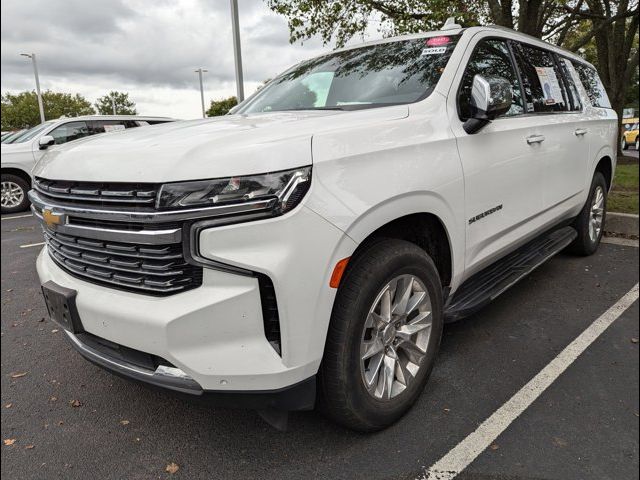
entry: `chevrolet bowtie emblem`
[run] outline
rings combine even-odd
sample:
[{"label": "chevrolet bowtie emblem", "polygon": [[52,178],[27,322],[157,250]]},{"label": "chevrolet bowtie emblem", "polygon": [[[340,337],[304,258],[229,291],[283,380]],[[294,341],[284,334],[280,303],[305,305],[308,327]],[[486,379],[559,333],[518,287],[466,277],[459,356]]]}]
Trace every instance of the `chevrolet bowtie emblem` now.
[{"label": "chevrolet bowtie emblem", "polygon": [[47,226],[51,227],[55,225],[61,225],[64,219],[64,215],[54,213],[52,210],[44,208],[42,212],[43,221],[45,222]]}]

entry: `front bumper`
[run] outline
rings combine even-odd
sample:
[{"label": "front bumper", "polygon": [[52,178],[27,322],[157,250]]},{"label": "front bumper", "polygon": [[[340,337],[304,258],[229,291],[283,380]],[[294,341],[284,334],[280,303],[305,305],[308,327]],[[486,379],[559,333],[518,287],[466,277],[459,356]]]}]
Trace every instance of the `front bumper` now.
[{"label": "front bumper", "polygon": [[[51,258],[45,247],[38,258],[37,267],[41,282],[51,281],[77,291],[76,306],[85,331],[113,343],[162,358],[180,370],[198,386],[195,390],[203,392],[274,392],[308,381],[316,374],[321,360],[335,291],[328,286],[333,266],[340,259],[350,255],[357,245],[342,232],[308,209],[301,207],[282,217],[202,230],[200,234],[200,254],[211,260],[266,275],[273,281],[278,304],[283,354],[278,354],[265,337],[258,277],[204,268],[202,286],[174,295],[155,297],[109,288],[82,280],[61,269]],[[107,365],[100,365],[118,373],[127,374]]]},{"label": "front bumper", "polygon": [[101,343],[91,336],[86,334],[76,335],[65,331],[66,336],[73,348],[85,358],[96,365],[117,375],[153,387],[165,389],[221,407],[232,408],[249,408],[259,410],[270,409],[290,411],[309,410],[314,406],[316,394],[316,383],[315,376],[288,387],[275,390],[257,391],[214,391],[202,389],[199,384],[175,367],[161,365],[154,368],[146,368],[138,362],[130,361],[122,355],[114,355],[109,347],[105,348]]}]

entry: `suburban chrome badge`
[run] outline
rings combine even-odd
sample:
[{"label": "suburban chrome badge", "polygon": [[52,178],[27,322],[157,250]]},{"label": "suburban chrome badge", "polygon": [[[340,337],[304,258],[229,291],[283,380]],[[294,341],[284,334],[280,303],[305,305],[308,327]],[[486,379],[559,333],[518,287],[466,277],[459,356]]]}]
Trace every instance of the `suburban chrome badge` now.
[{"label": "suburban chrome badge", "polygon": [[500,210],[503,208],[503,205],[501,204],[486,211],[469,219],[468,224],[469,222],[469,225],[479,220]]}]

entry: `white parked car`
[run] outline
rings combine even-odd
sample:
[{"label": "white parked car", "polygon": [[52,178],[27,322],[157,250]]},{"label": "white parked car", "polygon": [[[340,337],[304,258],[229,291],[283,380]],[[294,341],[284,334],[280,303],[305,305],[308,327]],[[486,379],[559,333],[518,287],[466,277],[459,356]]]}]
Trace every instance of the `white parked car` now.
[{"label": "white parked car", "polygon": [[124,115],[112,116],[95,115],[93,116],[65,117],[55,120],[47,121],[8,139],[3,139],[1,146],[1,213],[12,213],[26,210],[29,206],[27,193],[31,186],[31,180],[30,173],[37,161],[42,157],[49,146],[62,144],[88,136],[106,132],[168,122],[174,120],[163,117],[155,117]]},{"label": "white parked car", "polygon": [[314,408],[317,393],[329,417],[361,432],[382,429],[401,417],[419,397],[434,365],[444,323],[473,313],[556,253],[567,248],[580,255],[594,254],[599,244],[616,160],[617,121],[594,67],[572,53],[509,30],[490,27],[453,28],[443,31],[388,39],[336,51],[295,65],[238,107],[233,115],[118,133],[71,144],[49,152],[34,170],[33,208],[44,226],[46,245],[36,263],[50,315],[63,326],[72,345],[87,359],[118,374],[221,404],[256,408],[274,424],[282,425],[285,411]]}]

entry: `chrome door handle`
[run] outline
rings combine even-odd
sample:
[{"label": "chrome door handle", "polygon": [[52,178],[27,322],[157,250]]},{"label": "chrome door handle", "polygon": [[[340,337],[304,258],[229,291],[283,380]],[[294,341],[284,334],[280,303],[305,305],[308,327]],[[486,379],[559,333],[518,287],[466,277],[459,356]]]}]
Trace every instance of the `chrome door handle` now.
[{"label": "chrome door handle", "polygon": [[526,140],[529,145],[537,143],[542,143],[545,139],[546,138],[542,135],[533,135],[528,137],[527,136]]},{"label": "chrome door handle", "polygon": [[587,130],[582,128],[579,128],[575,130],[574,133],[576,136],[581,136],[585,135],[588,131]]}]

